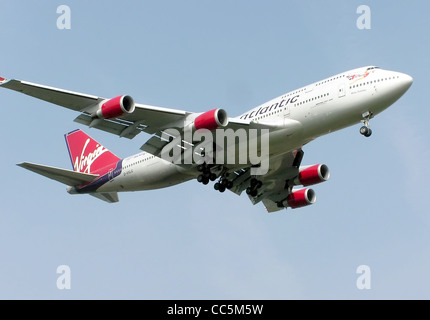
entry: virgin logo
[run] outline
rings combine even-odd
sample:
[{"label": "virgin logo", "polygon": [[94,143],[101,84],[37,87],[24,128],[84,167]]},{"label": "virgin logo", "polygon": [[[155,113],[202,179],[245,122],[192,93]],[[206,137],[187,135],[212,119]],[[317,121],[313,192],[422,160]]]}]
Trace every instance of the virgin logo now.
[{"label": "virgin logo", "polygon": [[353,80],[357,78],[360,78],[356,80],[358,80],[362,79],[368,76],[369,74],[369,72],[366,72],[366,73],[359,75],[357,75],[347,76],[348,80]]},{"label": "virgin logo", "polygon": [[95,150],[86,154],[86,149],[91,140],[92,139],[87,139],[83,147],[80,157],[76,157],[75,164],[74,162],[74,167],[75,171],[86,173],[91,173],[91,166],[97,159],[99,157],[108,150],[106,149],[102,146],[98,144],[96,146]]}]

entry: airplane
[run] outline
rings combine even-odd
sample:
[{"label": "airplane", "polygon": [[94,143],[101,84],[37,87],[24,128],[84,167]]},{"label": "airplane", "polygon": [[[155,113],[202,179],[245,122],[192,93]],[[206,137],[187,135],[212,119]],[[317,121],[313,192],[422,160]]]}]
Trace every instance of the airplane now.
[{"label": "airplane", "polygon": [[[118,192],[148,190],[168,187],[194,179],[204,184],[217,180],[213,189],[223,192],[227,189],[239,195],[245,190],[253,205],[262,202],[269,213],[288,208],[299,208],[316,203],[316,192],[308,187],[328,180],[331,173],[325,164],[305,166],[300,165],[304,155],[303,146],[323,135],[354,125],[362,123],[359,132],[366,137],[371,136],[370,120],[397,101],[412,86],[413,78],[405,73],[387,70],[374,66],[365,66],[341,73],[289,92],[260,105],[236,117],[228,117],[227,112],[221,108],[199,113],[135,103],[131,96],[123,95],[110,99],[56,88],[20,80],[0,78],[0,86],[79,112],[75,122],[133,140],[141,132],[153,135],[140,147],[143,152],[121,159],[79,129],[64,135],[74,170],[68,170],[26,162],[17,165],[66,185],[69,194],[88,194],[110,203],[119,202]],[[260,130],[259,138],[263,137],[263,131],[268,132],[268,168],[263,174],[254,174],[259,165],[249,161],[229,163],[206,161],[218,152],[226,154],[225,148],[219,148],[218,140],[214,144],[215,152],[206,154],[205,149],[196,143],[194,136],[185,138],[187,130],[194,131],[205,130],[213,134],[220,129],[249,133],[253,130]],[[187,151],[200,155],[205,161],[189,163],[168,160],[163,156],[163,150],[172,143],[181,153],[175,160],[182,159]],[[237,139],[229,144],[238,146]],[[257,150],[262,151],[263,139]],[[235,155],[240,153],[236,147]]]}]

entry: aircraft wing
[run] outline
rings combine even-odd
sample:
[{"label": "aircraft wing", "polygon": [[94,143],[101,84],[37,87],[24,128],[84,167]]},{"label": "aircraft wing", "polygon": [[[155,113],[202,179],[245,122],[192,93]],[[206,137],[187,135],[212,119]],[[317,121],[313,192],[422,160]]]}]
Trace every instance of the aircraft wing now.
[{"label": "aircraft wing", "polygon": [[168,128],[174,124],[183,122],[185,117],[192,113],[180,110],[158,107],[140,104],[136,104],[135,111],[131,114],[126,114],[120,117],[115,117],[111,119],[98,119],[94,120],[93,114],[95,110],[99,109],[102,103],[107,102],[107,98],[70,91],[14,79],[8,80],[0,77],[0,87],[6,88],[61,106],[81,113],[75,120],[76,122],[121,136],[132,139],[139,133],[143,131],[152,134],[159,131],[164,128]]},{"label": "aircraft wing", "polygon": [[[182,132],[186,121],[191,122],[193,118],[194,113],[182,110],[140,104],[136,104],[133,112],[110,118],[95,118],[94,115],[109,99],[101,97],[57,88],[20,80],[12,79],[8,80],[0,77],[0,87],[6,88],[12,90],[67,108],[80,113],[73,121],[92,127],[123,137],[131,139],[141,132],[145,132],[149,134],[153,134],[155,139],[159,139],[163,131],[172,128],[178,128]],[[251,128],[262,129],[277,129],[280,125],[271,123],[257,123],[246,120],[229,118],[228,124],[225,128],[230,128],[234,130],[243,128],[247,130]],[[283,127],[287,126],[293,131],[302,125],[298,122],[293,120],[287,120],[292,123],[282,123]],[[159,147],[154,150],[154,146],[149,146],[148,149],[155,153],[160,152]],[[149,144],[155,143],[153,139]]]},{"label": "aircraft wing", "polygon": [[[292,185],[289,181],[294,180],[297,176],[299,172],[299,168],[303,155],[303,151],[300,149],[294,151],[275,156],[270,157],[269,162],[269,170],[265,175],[257,176],[255,177],[263,183],[262,187],[258,189],[258,195],[255,197],[248,195],[252,203],[256,204],[262,201],[268,212],[274,212],[284,209],[284,207],[280,207],[276,204],[286,199],[292,190]],[[246,168],[235,172],[236,177],[233,180],[233,186],[230,190],[239,195],[250,185],[250,179],[252,179],[250,172],[250,168]]]}]

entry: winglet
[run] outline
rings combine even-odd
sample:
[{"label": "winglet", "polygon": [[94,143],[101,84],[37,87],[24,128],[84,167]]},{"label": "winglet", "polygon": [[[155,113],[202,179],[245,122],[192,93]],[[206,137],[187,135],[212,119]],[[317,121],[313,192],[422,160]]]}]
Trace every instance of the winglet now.
[{"label": "winglet", "polygon": [[8,81],[9,80],[2,77],[0,77],[0,84],[4,84],[3,83]]}]

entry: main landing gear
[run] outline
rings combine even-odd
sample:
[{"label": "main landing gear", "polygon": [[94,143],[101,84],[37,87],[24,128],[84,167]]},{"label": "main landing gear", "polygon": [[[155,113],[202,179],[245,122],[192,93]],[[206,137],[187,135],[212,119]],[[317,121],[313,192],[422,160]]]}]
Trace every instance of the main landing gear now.
[{"label": "main landing gear", "polygon": [[[211,171],[211,169],[215,166],[212,164],[208,164],[204,163],[197,166],[197,170],[202,173],[200,173],[197,178],[197,181],[206,185],[211,181],[215,181],[219,176],[220,178],[214,185],[214,189],[222,193],[223,192],[227,189],[231,189],[233,186],[233,182],[227,179],[227,175],[225,174],[221,175],[221,178],[219,171],[218,174]],[[212,170],[216,172],[218,172],[216,168]]]},{"label": "main landing gear", "polygon": [[[197,181],[206,185],[211,181],[215,181],[219,176],[219,180],[214,184],[214,189],[222,193],[226,191],[225,190],[233,188],[236,175],[233,175],[233,180],[229,180],[232,178],[231,174],[230,174],[221,167],[216,166],[212,164],[203,163],[197,166],[197,169],[200,173],[197,178]],[[255,178],[251,178],[248,186],[246,189],[246,193],[250,196],[255,198],[258,194],[258,190],[262,187],[263,183],[259,180]]]},{"label": "main landing gear", "polygon": [[214,189],[217,190],[222,193],[223,192],[227,189],[231,189],[233,186],[233,182],[228,180],[229,179],[224,178],[220,178],[220,180],[214,184]]},{"label": "main landing gear", "polygon": [[250,186],[246,189],[246,193],[251,196],[254,197],[256,197],[258,193],[258,189],[263,185],[261,181],[254,178],[252,178],[250,182]]},{"label": "main landing gear", "polygon": [[370,137],[372,133],[372,131],[370,128],[369,120],[373,117],[373,114],[369,111],[362,114],[363,119],[362,121],[364,125],[360,128],[360,134],[361,134],[366,137]]},{"label": "main landing gear", "polygon": [[211,172],[211,165],[203,164],[202,164],[197,167],[197,168],[200,173],[201,171],[201,174],[197,177],[197,181],[206,185],[210,182],[208,181],[215,181],[217,177],[217,175],[216,174]]}]

